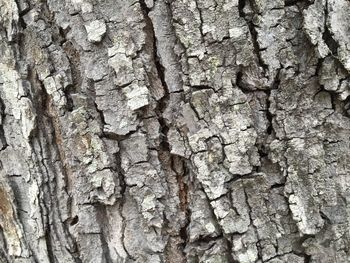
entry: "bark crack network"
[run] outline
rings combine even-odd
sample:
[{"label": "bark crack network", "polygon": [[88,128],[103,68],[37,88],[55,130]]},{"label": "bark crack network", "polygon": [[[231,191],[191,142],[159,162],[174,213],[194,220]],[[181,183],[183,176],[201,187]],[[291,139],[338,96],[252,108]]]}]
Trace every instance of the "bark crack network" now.
[{"label": "bark crack network", "polygon": [[0,184],[9,185],[2,206],[7,205],[10,213],[0,216],[0,262],[158,262],[285,262],[306,263],[320,260],[324,262],[347,262],[347,218],[346,181],[350,106],[347,39],[342,37],[347,31],[348,1],[281,0],[277,1],[242,0],[233,1],[217,0],[136,0],[129,4],[122,1],[7,0],[0,4],[0,101]]}]

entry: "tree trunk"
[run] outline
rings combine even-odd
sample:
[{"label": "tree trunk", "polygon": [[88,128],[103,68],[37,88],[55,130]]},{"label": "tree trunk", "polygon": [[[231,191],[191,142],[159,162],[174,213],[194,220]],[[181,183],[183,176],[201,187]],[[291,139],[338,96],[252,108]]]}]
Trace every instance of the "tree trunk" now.
[{"label": "tree trunk", "polygon": [[268,263],[350,263],[350,140],[349,103],[350,85],[350,0],[108,0],[0,0],[0,95],[1,99],[0,160],[0,262],[30,263],[34,262],[91,263],[148,262]]}]

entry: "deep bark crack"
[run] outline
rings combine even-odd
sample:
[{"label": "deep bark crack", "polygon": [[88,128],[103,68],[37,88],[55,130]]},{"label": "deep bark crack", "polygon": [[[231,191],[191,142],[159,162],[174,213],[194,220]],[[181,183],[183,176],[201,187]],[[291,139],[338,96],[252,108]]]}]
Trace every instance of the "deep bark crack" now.
[{"label": "deep bark crack", "polygon": [[148,38],[152,40],[153,61],[157,71],[158,77],[162,84],[164,91],[164,95],[157,103],[155,111],[160,127],[160,132],[159,158],[166,172],[169,160],[171,163],[169,168],[176,174],[179,190],[180,209],[186,213],[187,222],[179,230],[179,236],[183,241],[183,248],[185,248],[188,240],[187,229],[189,222],[188,197],[188,187],[183,179],[186,171],[185,160],[179,160],[183,163],[184,170],[183,174],[177,173],[173,166],[174,158],[180,158],[172,154],[171,153],[171,147],[168,141],[168,133],[170,125],[164,117],[164,113],[168,106],[170,98],[170,92],[165,79],[165,69],[161,63],[157,48],[157,39],[152,20],[148,13],[152,11],[147,6],[144,0],[139,0],[146,25],[145,31],[148,36]]},{"label": "deep bark crack", "polygon": [[244,8],[247,2],[246,1],[248,0],[239,0],[239,4],[238,6],[240,18],[241,16],[246,22],[251,36],[252,42],[257,59],[260,66],[263,69],[264,75],[269,80],[269,76],[268,72],[269,68],[268,66],[263,60],[260,53],[261,50],[259,46],[258,39],[258,33],[253,22],[253,21],[248,18],[247,17],[244,11]]}]

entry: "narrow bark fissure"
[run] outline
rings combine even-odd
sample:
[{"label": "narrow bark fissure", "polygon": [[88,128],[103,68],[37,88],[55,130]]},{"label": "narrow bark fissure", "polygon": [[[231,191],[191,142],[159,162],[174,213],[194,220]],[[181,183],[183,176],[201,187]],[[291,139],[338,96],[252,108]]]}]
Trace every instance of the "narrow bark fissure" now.
[{"label": "narrow bark fissure", "polygon": [[291,6],[296,5],[301,2],[304,2],[304,0],[285,0],[284,3],[285,7],[287,7]]},{"label": "narrow bark fissure", "polygon": [[238,6],[239,16],[245,19],[244,6],[245,8],[246,0],[239,0],[238,2]]},{"label": "narrow bark fissure", "polygon": [[4,235],[4,230],[1,224],[0,225],[0,241],[1,241],[3,245],[0,249],[0,260],[6,259],[6,263],[9,263],[8,252],[7,254],[8,250],[8,245],[6,239]]},{"label": "narrow bark fissure", "polygon": [[[51,226],[54,227],[54,221],[49,212],[52,206],[51,201],[52,203],[51,196],[54,196],[50,184],[53,181],[49,177],[49,171],[46,166],[43,154],[43,146],[39,140],[37,141],[32,141],[32,148],[35,149],[34,144],[35,142],[39,147],[39,152],[36,152],[36,155],[41,156],[42,160],[38,166],[43,182],[41,186],[43,196],[42,200],[42,204],[40,207],[42,215],[42,221],[45,226],[45,240],[47,248],[47,252],[48,258],[50,263],[55,263],[55,258],[53,250],[52,237],[52,231]],[[38,113],[37,128],[36,130],[38,134],[42,133],[47,139],[50,136],[47,133],[48,129],[43,128],[50,122],[51,126],[52,136],[55,137],[52,120],[49,112],[50,102],[49,96],[46,91],[43,84],[39,79],[37,75],[33,72],[34,75],[32,80],[37,82],[38,86],[41,88],[40,92],[37,96],[42,107],[36,107],[42,111]],[[40,160],[35,160],[38,162]]]},{"label": "narrow bark fissure", "polygon": [[[121,197],[118,205],[119,205],[118,209],[120,215],[122,219],[122,223],[121,240],[122,246],[129,259],[134,259],[128,251],[125,245],[125,237],[126,219],[124,215],[123,214],[123,209],[125,204],[127,185],[125,179],[125,172],[122,166],[121,158],[120,149],[114,155],[114,156],[116,163],[116,172],[118,176],[120,188],[120,195]],[[119,142],[121,140],[117,139],[118,143]]]},{"label": "narrow bark fissure", "polygon": [[[41,130],[45,135],[46,127],[45,122],[49,122],[52,132],[52,137],[54,141],[54,150],[58,152],[62,163],[62,169],[64,176],[65,191],[68,193],[69,184],[68,179],[68,172],[65,163],[65,159],[66,157],[62,148],[62,135],[61,135],[57,113],[53,107],[51,97],[47,92],[43,83],[35,72],[29,68],[28,79],[33,85],[33,87],[38,86],[42,88],[37,95],[37,101],[35,98],[31,98],[33,102],[39,101],[39,105],[35,108],[43,112],[38,112],[37,131]],[[53,32],[50,31],[49,35],[52,35],[52,45],[57,44],[61,46],[65,37],[54,23],[54,14],[51,12],[47,3],[43,2],[40,6],[41,11],[40,17],[52,28]],[[59,209],[59,204],[57,198],[56,201],[55,206],[57,210],[53,210],[57,217],[62,222],[62,226],[65,236],[68,240],[71,253],[76,262],[79,262],[79,254],[76,253],[77,243],[75,239],[71,236],[67,224],[72,221],[70,219],[63,223]],[[19,42],[19,46],[20,54],[26,54],[26,47],[23,46],[23,42]],[[50,196],[58,196],[56,185],[54,183],[55,194],[51,194],[50,184],[52,181],[50,178],[48,185]],[[72,101],[70,96],[67,96],[68,106],[67,110],[71,111],[74,105],[69,105]],[[46,160],[43,160],[43,164],[46,170],[48,176],[50,172],[45,164]],[[56,170],[51,171],[54,173],[54,180],[56,184]],[[46,151],[50,154],[50,149]],[[23,22],[23,27],[25,27],[24,20]],[[47,133],[44,137],[48,138]],[[23,13],[20,17],[23,19]],[[54,33],[58,34],[56,38]],[[71,67],[74,63],[70,63]],[[42,118],[46,117],[46,121]],[[69,201],[68,207],[71,205]],[[41,146],[39,141],[39,146]],[[50,237],[50,242],[52,242]]]},{"label": "narrow bark fissure", "polygon": [[176,174],[176,178],[178,183],[179,191],[180,209],[185,212],[187,221],[184,226],[181,227],[179,231],[179,236],[183,241],[182,247],[185,248],[188,241],[187,227],[189,223],[188,193],[188,187],[184,181],[184,177],[186,173],[186,167],[184,159],[180,160],[182,163],[184,169],[183,174],[179,174],[173,166],[174,158],[179,158],[179,157],[171,153],[171,147],[168,141],[168,133],[170,125],[164,117],[164,113],[168,106],[170,98],[170,92],[165,79],[165,69],[162,64],[157,50],[157,39],[155,31],[152,20],[149,16],[150,10],[145,3],[144,0],[140,0],[140,5],[142,9],[144,15],[144,19],[146,24],[146,33],[150,35],[150,39],[154,40],[153,41],[153,60],[157,71],[158,77],[162,84],[164,91],[164,95],[157,103],[155,111],[158,121],[160,125],[160,141],[159,158],[166,172],[169,159],[170,161],[170,169]]},{"label": "narrow bark fissure", "polygon": [[101,230],[101,233],[99,234],[102,247],[103,254],[105,258],[106,263],[111,263],[113,262],[108,245],[107,239],[106,239],[108,228],[106,227],[108,224],[108,220],[106,208],[104,205],[100,204],[96,204],[93,206],[95,206],[97,213],[97,220]]},{"label": "narrow bark fissure", "polygon": [[338,55],[338,51],[339,45],[334,39],[330,30],[327,24],[327,20],[329,15],[328,12],[328,0],[327,0],[324,9],[324,16],[325,14],[324,22],[324,31],[322,35],[322,38],[325,42],[328,47],[332,53],[333,56],[337,56]]},{"label": "narrow bark fissure", "polygon": [[[319,81],[320,89],[314,96],[315,99],[316,95],[323,91],[328,93],[330,95],[332,108],[334,111],[339,113],[346,117],[350,117],[350,111],[349,113],[350,103],[350,96],[349,96],[344,100],[340,100],[339,95],[337,91],[331,90],[326,90],[324,86],[320,83],[321,71],[324,62],[326,58],[319,58],[317,63],[315,72],[314,76],[318,77]],[[335,62],[337,66],[338,67],[342,70],[346,71],[341,63],[336,59]],[[345,80],[342,79],[338,82],[340,83]]]},{"label": "narrow bark fissure", "polygon": [[233,256],[233,244],[231,240],[231,238],[233,234],[225,238],[227,245],[228,250],[227,255],[227,259],[229,260],[228,262],[236,263],[240,263],[239,261],[234,259]]},{"label": "narrow bark fissure", "polygon": [[304,258],[304,263],[310,263],[312,259],[313,258],[309,255],[306,255],[305,253]]},{"label": "narrow bark fissure", "polygon": [[[266,107],[265,111],[267,123],[268,123],[266,129],[266,135],[263,143],[258,145],[258,152],[260,156],[260,162],[263,158],[268,159],[268,150],[269,152],[268,140],[276,137],[276,133],[274,129],[274,114],[272,113],[271,106],[272,99],[271,94],[273,90],[275,90],[279,89],[280,83],[280,74],[281,68],[279,68],[276,73],[275,78],[272,84],[270,89],[267,89],[261,90],[265,93],[266,97],[265,104],[266,102]],[[258,167],[257,172],[260,172],[261,168],[262,167]]]},{"label": "narrow bark fissure", "polygon": [[[1,248],[0,253],[0,258],[1,260],[5,260],[4,263],[10,263],[10,262],[7,256],[3,250]],[[2,231],[1,228],[0,231]]]},{"label": "narrow bark fissure", "polygon": [[5,105],[1,97],[0,98],[0,116],[1,120],[0,131],[0,140],[1,144],[0,145],[1,146],[0,151],[4,150],[8,147],[8,143],[7,143],[5,134],[3,124],[4,126],[6,116],[5,111]]},{"label": "narrow bark fissure", "polygon": [[266,117],[268,121],[267,133],[268,135],[272,135],[274,130],[273,127],[273,116],[270,109],[271,107],[271,101],[270,103],[271,96],[271,92],[270,90],[266,90],[265,93],[267,97],[266,98]]},{"label": "narrow bark fissure", "polygon": [[75,216],[72,218],[71,218],[69,222],[70,226],[72,226],[76,225],[79,221],[79,217],[77,215]]},{"label": "narrow bark fissure", "polygon": [[268,65],[264,62],[261,56],[260,52],[261,50],[259,46],[258,39],[258,33],[252,20],[245,15],[244,8],[245,6],[249,0],[239,0],[239,5],[238,5],[240,17],[242,17],[246,22],[251,36],[252,42],[254,49],[258,62],[258,63],[262,69],[266,78],[269,79],[268,71],[269,69]]},{"label": "narrow bark fissure", "polygon": [[[317,66],[317,70],[318,68],[319,70],[322,65],[323,61],[325,60],[327,56],[330,56],[335,59],[337,66],[338,67],[345,72],[348,72],[343,63],[339,60],[338,55],[338,50],[340,47],[339,43],[333,38],[333,34],[335,34],[330,30],[330,26],[326,23],[328,23],[329,16],[329,12],[328,8],[329,4],[328,0],[327,0],[325,5],[324,6],[324,19],[323,24],[324,22],[323,29],[322,38],[325,43],[329,49],[331,53],[330,55],[329,54],[325,57],[319,59]],[[316,70],[316,73],[320,71]],[[314,74],[317,75],[319,74]]]},{"label": "narrow bark fissure", "polygon": [[[336,112],[338,107],[337,108],[338,104],[337,106],[337,100],[336,96],[338,96],[333,92],[328,93],[330,94],[331,100],[332,109]],[[324,89],[323,85],[322,88],[323,89]]]},{"label": "narrow bark fissure", "polygon": [[123,210],[125,203],[125,193],[123,193],[122,196],[122,200],[121,200],[119,209],[120,215],[122,219],[122,223],[121,240],[122,246],[129,260],[130,259],[134,260],[136,259],[132,257],[130,253],[127,249],[125,244],[125,240],[126,222],[126,218],[123,214]]},{"label": "narrow bark fissure", "polygon": [[[66,189],[68,186],[67,173],[68,173],[64,164],[65,160],[65,155],[62,156],[61,141],[57,124],[58,121],[52,108],[52,100],[46,90],[44,85],[37,75],[33,70],[29,70],[28,78],[34,86],[40,87],[40,91],[36,95],[38,104],[35,108],[40,111],[37,112],[38,119],[37,120],[37,126],[32,137],[33,139],[35,133],[38,134],[43,133],[42,136],[46,138],[51,137],[47,134],[47,125],[49,124],[54,145],[56,151],[58,151],[62,164],[62,170],[64,173],[64,178]],[[73,236],[71,236],[68,227],[69,221],[64,222],[62,221],[59,209],[58,199],[55,199],[54,210],[52,205],[49,204],[50,210],[44,202],[44,204],[46,211],[54,211],[51,215],[57,213],[57,217],[62,223],[62,228],[66,237],[68,238],[68,246],[72,256],[76,262],[80,262],[80,257],[77,243]],[[56,186],[54,189],[55,193],[53,193],[50,185],[52,182],[56,182],[56,174],[54,169],[54,179],[48,178],[45,184],[47,191],[43,190],[43,193],[48,193],[49,197],[45,198],[46,202],[52,201],[51,197],[58,195]],[[51,242],[48,246],[48,253],[50,258],[50,252],[54,258],[54,253],[52,250],[51,227],[45,235],[46,242]],[[47,159],[42,156],[42,164],[45,170],[41,173],[49,177],[50,173],[48,166],[46,164]],[[48,216],[47,219],[47,223],[55,227],[55,218]],[[37,153],[39,156],[43,154],[42,146],[40,141],[37,142],[41,152]],[[50,153],[50,149],[45,152]],[[46,214],[44,210],[42,214]],[[53,157],[47,156],[51,159]],[[34,145],[32,149],[35,149]]]},{"label": "narrow bark fissure", "polygon": [[268,79],[269,79],[268,70],[268,66],[263,60],[260,53],[261,50],[259,46],[257,38],[258,34],[254,25],[252,21],[248,21],[246,20],[248,24],[248,27],[252,37],[252,39],[254,50],[258,60],[258,63],[263,70],[264,72],[264,76]]},{"label": "narrow bark fissure", "polygon": [[102,125],[102,128],[105,124],[106,125],[108,124],[106,123],[104,115],[102,110],[99,109],[97,104],[96,103],[95,101],[94,104],[96,110],[99,115]]},{"label": "narrow bark fissure", "polygon": [[[43,147],[48,147],[44,145],[43,146],[39,140],[37,143],[40,148],[40,152],[36,154],[42,156],[41,164],[45,170],[40,169],[43,176],[49,177],[44,179],[43,190],[44,195],[43,202],[43,206],[45,207],[45,211],[43,211],[43,214],[46,214],[46,222],[45,237],[49,259],[50,259],[50,262],[56,262],[56,256],[53,249],[54,243],[55,245],[58,241],[62,247],[63,243],[60,236],[58,232],[63,231],[64,237],[68,239],[63,241],[68,243],[67,248],[72,252],[71,254],[76,262],[81,262],[79,256],[76,252],[77,244],[76,242],[69,233],[68,226],[69,222],[63,222],[61,212],[60,214],[58,199],[53,197],[58,196],[58,190],[56,186],[57,182],[57,174],[55,169],[53,170],[49,169],[49,165],[46,161],[52,159],[49,149],[44,150]],[[51,117],[42,115],[46,117],[46,120],[43,119],[40,123],[45,126],[44,121],[48,123],[52,122]],[[44,129],[39,126],[40,132],[43,132],[43,137],[49,138],[49,136]],[[55,139],[55,130],[52,123],[51,123],[52,127],[51,128],[52,133],[51,136]],[[43,156],[44,152],[48,153],[48,156]],[[50,178],[51,173],[53,174],[53,178]],[[62,227],[59,231],[57,227]],[[45,113],[48,115],[50,113]],[[60,226],[61,222],[63,224]]]},{"label": "narrow bark fissure", "polygon": [[103,252],[103,253],[105,257],[106,263],[112,263],[114,262],[110,254],[110,253],[107,241],[105,237],[105,234],[103,233],[101,233],[100,236]]},{"label": "narrow bark fissure", "polygon": [[47,248],[49,263],[54,263],[56,262],[54,253],[53,252],[53,248],[51,243],[50,230],[50,224],[48,224],[46,225],[45,238]]},{"label": "narrow bark fissure", "polygon": [[243,73],[241,69],[237,72],[236,77],[236,86],[241,89],[243,93],[244,91],[245,93],[246,89],[242,83]]},{"label": "narrow bark fissure", "polygon": [[[73,100],[72,95],[77,93],[81,90],[80,89],[82,82],[81,75],[81,71],[79,67],[80,63],[80,56],[78,51],[72,42],[66,39],[66,41],[61,45],[63,50],[65,53],[69,62],[70,71],[72,78],[72,84],[68,85],[63,91],[65,95],[67,102],[67,107],[66,107],[68,112],[72,112],[73,111],[75,106]],[[66,37],[65,33],[62,37]]]},{"label": "narrow bark fissure", "polygon": [[120,192],[123,199],[124,195],[124,194],[126,190],[127,184],[126,186],[125,177],[125,172],[123,168],[122,167],[121,161],[120,150],[118,152],[114,154],[114,156],[116,163],[116,168],[115,166],[116,171],[119,176],[119,183],[121,188]]},{"label": "narrow bark fissure", "polygon": [[[220,232],[218,236],[214,238],[219,238],[224,239],[227,245],[227,258],[229,261],[230,262],[234,263],[238,262],[234,260],[232,254],[232,243],[230,239],[234,233],[230,234],[226,234],[223,227],[219,222],[219,219],[215,213],[214,208],[211,202],[214,201],[209,198],[204,189],[202,189],[202,190],[206,197],[209,207],[209,208],[214,219],[215,219],[216,225]],[[197,240],[197,242],[200,241],[200,242],[205,241],[203,238],[199,240]],[[210,241],[213,238],[209,237],[208,237]],[[232,205],[232,201],[230,197],[230,199]]]},{"label": "narrow bark fissure", "polygon": [[203,17],[202,11],[201,8],[200,8],[197,0],[195,0],[196,7],[198,11],[200,24],[199,28],[202,38],[202,42],[204,42],[204,38],[206,34],[204,34],[203,29],[204,22]]},{"label": "narrow bark fissure", "polygon": [[247,193],[246,186],[247,185],[243,184],[243,193],[244,191],[245,202],[248,208],[248,213],[250,221],[250,226],[253,227],[256,237],[257,240],[256,243],[255,243],[258,254],[258,259],[262,260],[262,254],[260,242],[259,233],[257,226],[254,223],[254,221],[252,215],[252,209],[253,209],[250,203],[249,202],[249,198]]},{"label": "narrow bark fissure", "polygon": [[317,62],[314,76],[320,76],[320,72],[322,67],[323,61],[324,63],[325,58],[319,58]]},{"label": "narrow bark fissure", "polygon": [[345,112],[344,115],[349,118],[350,118],[350,97],[349,97],[345,100],[344,105]]},{"label": "narrow bark fissure", "polygon": [[[180,226],[179,235],[182,241],[182,247],[184,250],[189,240],[188,233],[188,227],[190,223],[190,214],[191,212],[189,208],[189,182],[185,182],[185,177],[188,173],[186,164],[186,160],[182,158],[177,156],[173,156],[171,159],[171,166],[172,170],[176,173],[176,179],[178,183],[179,193],[180,206],[180,210],[184,212],[185,214],[185,220],[184,224],[181,228]],[[182,166],[182,171],[179,173],[175,167],[174,162],[177,160]]]},{"label": "narrow bark fissure", "polygon": [[192,84],[191,89],[193,89],[193,91],[206,90],[213,90],[215,92],[214,88],[210,86],[206,85],[193,85]]},{"label": "narrow bark fissure", "polygon": [[302,235],[298,241],[296,245],[298,246],[298,247],[297,251],[293,250],[292,253],[301,257],[304,259],[304,263],[310,263],[312,258],[312,256],[306,253],[305,246],[304,248],[303,244],[307,239],[311,238],[315,238],[315,236],[313,235]]},{"label": "narrow bark fissure", "polygon": [[169,129],[167,125],[166,121],[163,116],[163,114],[167,107],[170,96],[169,90],[166,83],[164,75],[165,70],[163,66],[160,62],[160,59],[157,52],[157,40],[154,29],[152,20],[149,16],[149,12],[151,11],[147,6],[144,0],[140,0],[140,5],[143,12],[144,18],[146,25],[145,29],[146,33],[152,41],[153,53],[153,61],[156,68],[158,77],[162,84],[164,91],[164,95],[158,102],[155,110],[160,126],[161,141],[160,145],[162,149],[170,153],[170,148],[169,144],[167,140],[167,133]]}]

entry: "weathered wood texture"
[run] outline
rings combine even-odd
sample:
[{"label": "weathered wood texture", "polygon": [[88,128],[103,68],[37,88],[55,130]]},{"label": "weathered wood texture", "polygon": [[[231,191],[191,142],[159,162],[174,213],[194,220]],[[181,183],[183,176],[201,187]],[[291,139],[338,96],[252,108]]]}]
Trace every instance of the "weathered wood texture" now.
[{"label": "weathered wood texture", "polygon": [[0,0],[0,161],[0,262],[29,263],[35,262],[92,263],[147,262],[268,263],[350,263],[350,124],[349,120],[350,68],[350,0],[342,0],[82,0]]}]

